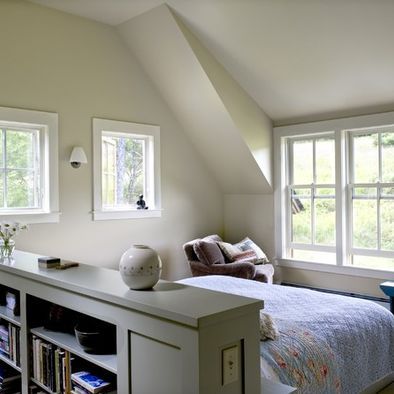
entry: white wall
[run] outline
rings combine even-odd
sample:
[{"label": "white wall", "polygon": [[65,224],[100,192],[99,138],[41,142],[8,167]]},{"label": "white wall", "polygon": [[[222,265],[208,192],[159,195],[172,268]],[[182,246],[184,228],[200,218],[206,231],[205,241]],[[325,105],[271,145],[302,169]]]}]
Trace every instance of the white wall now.
[{"label": "white wall", "polygon": [[[61,220],[58,224],[31,225],[29,231],[16,237],[17,248],[42,254],[51,255],[96,265],[116,267],[122,253],[131,243],[145,243],[157,249],[164,262],[164,278],[174,279],[189,274],[188,267],[181,247],[184,242],[206,233],[221,232],[223,225],[222,196],[210,173],[164,102],[113,28],[108,26],[18,0],[1,0],[0,5],[0,46],[2,50],[0,65],[0,106],[15,107],[57,112],[59,116],[59,164]],[[162,218],[92,222],[91,218],[92,202],[92,143],[91,118],[96,117],[161,125]],[[78,170],[71,168],[67,161],[73,145],[82,145],[87,153],[89,163]]]}]

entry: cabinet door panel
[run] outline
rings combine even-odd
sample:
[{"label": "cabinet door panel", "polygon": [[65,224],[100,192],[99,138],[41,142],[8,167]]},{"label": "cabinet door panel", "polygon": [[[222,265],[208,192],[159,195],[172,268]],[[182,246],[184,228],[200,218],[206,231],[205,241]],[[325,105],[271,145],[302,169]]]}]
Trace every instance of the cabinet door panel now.
[{"label": "cabinet door panel", "polygon": [[158,393],[163,394],[182,394],[182,358],[181,349],[134,333],[130,333],[131,385],[131,393],[146,394]]}]

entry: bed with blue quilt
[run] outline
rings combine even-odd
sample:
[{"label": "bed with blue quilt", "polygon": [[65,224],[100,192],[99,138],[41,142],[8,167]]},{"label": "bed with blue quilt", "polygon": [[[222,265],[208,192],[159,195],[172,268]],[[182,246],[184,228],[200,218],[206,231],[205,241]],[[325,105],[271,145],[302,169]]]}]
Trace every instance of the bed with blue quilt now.
[{"label": "bed with blue quilt", "polygon": [[178,282],[190,285],[264,300],[264,313],[270,317],[276,326],[278,335],[275,340],[260,341],[261,367],[262,376],[298,388],[297,393],[324,394],[342,393],[347,394],[359,393],[375,382],[394,371],[394,316],[385,308],[372,301],[298,288],[269,284],[226,276],[203,276],[184,279]]}]

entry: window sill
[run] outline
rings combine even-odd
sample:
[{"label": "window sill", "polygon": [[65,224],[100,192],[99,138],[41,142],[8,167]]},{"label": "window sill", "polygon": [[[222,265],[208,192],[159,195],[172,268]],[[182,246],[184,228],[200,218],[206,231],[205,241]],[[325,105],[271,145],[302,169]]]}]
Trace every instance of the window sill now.
[{"label": "window sill", "polygon": [[25,210],[27,211],[9,212],[0,212],[0,221],[18,222],[26,224],[54,223],[59,222],[61,212],[49,212],[35,211],[31,211]]},{"label": "window sill", "polygon": [[362,277],[378,279],[387,280],[394,280],[394,272],[374,269],[357,267],[351,266],[341,266],[330,264],[325,264],[292,260],[288,259],[276,259],[276,264],[281,267],[294,268],[315,271],[346,275]]},{"label": "window sill", "polygon": [[154,218],[161,217],[162,209],[151,209],[153,210],[147,209],[149,210],[138,210],[116,211],[117,210],[111,211],[93,211],[92,216],[94,221],[103,220],[131,219]]}]

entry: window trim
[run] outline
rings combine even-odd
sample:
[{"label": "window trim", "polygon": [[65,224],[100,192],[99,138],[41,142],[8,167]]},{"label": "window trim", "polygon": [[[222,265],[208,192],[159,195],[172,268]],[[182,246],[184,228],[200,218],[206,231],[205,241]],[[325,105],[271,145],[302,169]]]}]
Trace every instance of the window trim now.
[{"label": "window trim", "polygon": [[[274,177],[275,181],[274,200],[275,246],[277,263],[281,266],[293,268],[300,268],[309,270],[383,279],[389,279],[394,280],[394,272],[377,269],[343,265],[350,253],[349,235],[347,231],[345,210],[348,203],[347,177],[349,165],[345,160],[349,142],[347,136],[347,131],[364,128],[376,128],[394,124],[394,112],[353,117],[291,125],[274,127]],[[335,132],[336,170],[336,240],[337,260],[336,265],[325,264],[289,259],[285,257],[286,245],[285,234],[287,230],[286,207],[286,184],[287,176],[286,162],[282,159],[287,153],[286,138],[325,133]]]},{"label": "window trim", "polygon": [[[288,164],[286,165],[286,177],[285,181],[286,187],[286,228],[286,236],[289,241],[287,242],[286,249],[291,249],[312,250],[324,252],[335,252],[336,248],[332,245],[322,245],[315,242],[316,230],[316,218],[314,212],[314,202],[316,190],[320,188],[335,189],[335,184],[328,184],[316,183],[316,140],[327,138],[327,137],[332,138],[335,144],[335,132],[326,132],[324,133],[317,133],[313,135],[303,135],[291,138],[287,137],[284,143],[287,144],[286,151],[286,155],[288,158]],[[292,196],[291,191],[294,189],[310,189],[311,193],[311,244],[306,244],[293,241],[292,226],[293,217],[290,210]],[[313,145],[313,182],[310,184],[294,184],[293,161],[294,163],[294,142],[305,140],[306,139],[311,140]],[[336,195],[332,198],[336,204]],[[329,197],[316,197],[324,199]]]},{"label": "window trim", "polygon": [[[349,171],[348,196],[349,224],[348,228],[349,240],[349,254],[363,256],[368,256],[394,258],[394,251],[388,251],[381,248],[382,237],[381,236],[381,219],[380,212],[381,200],[393,199],[389,197],[382,197],[382,188],[387,188],[394,187],[394,183],[386,182],[382,182],[382,153],[381,134],[384,133],[387,128],[393,129],[393,125],[384,125],[370,128],[372,134],[378,134],[378,181],[374,182],[355,182],[354,163],[354,137],[368,134],[368,128],[356,129],[350,129],[345,131],[348,133],[349,145],[348,167]],[[376,198],[370,199],[376,201],[377,207],[376,223],[377,227],[377,245],[374,249],[355,247],[353,244],[353,189],[362,187],[371,188],[376,189]],[[363,199],[359,197],[358,199]]]},{"label": "window trim", "polygon": [[[93,220],[112,220],[121,219],[144,218],[161,217],[161,195],[160,172],[160,127],[156,125],[141,124],[129,122],[112,120],[97,118],[93,118],[92,122],[93,136],[93,207],[92,216]],[[153,138],[152,144],[147,144],[153,148],[153,152],[150,151],[146,153],[154,158],[147,163],[153,175],[153,180],[151,181],[154,192],[154,209],[141,210],[135,209],[129,209],[125,210],[117,209],[103,209],[102,200],[102,189],[101,166],[102,159],[101,138],[103,132],[106,132],[146,136]],[[153,166],[149,163],[153,162]]]},{"label": "window trim", "polygon": [[51,223],[58,222],[60,217],[59,206],[58,164],[58,114],[49,112],[12,108],[4,107],[0,107],[0,119],[2,125],[8,125],[14,127],[21,127],[36,128],[40,130],[40,162],[42,182],[40,192],[44,191],[42,198],[42,207],[35,209],[12,209],[0,211],[0,221],[11,221],[27,223]]}]

